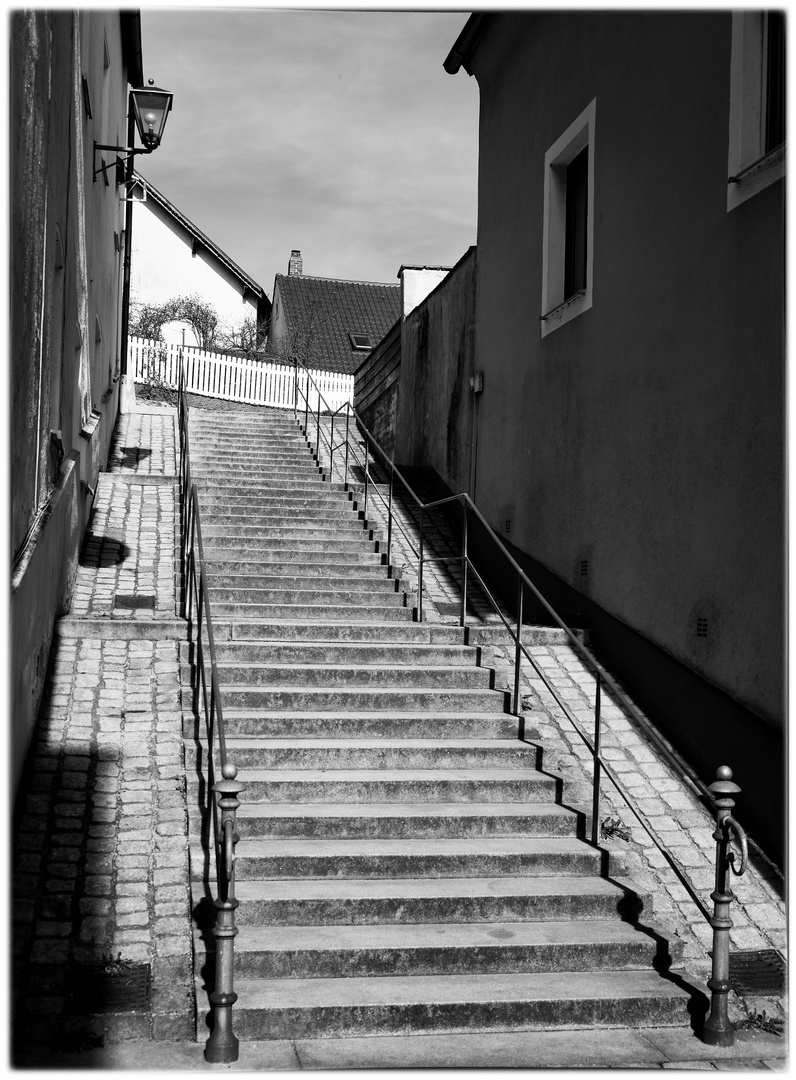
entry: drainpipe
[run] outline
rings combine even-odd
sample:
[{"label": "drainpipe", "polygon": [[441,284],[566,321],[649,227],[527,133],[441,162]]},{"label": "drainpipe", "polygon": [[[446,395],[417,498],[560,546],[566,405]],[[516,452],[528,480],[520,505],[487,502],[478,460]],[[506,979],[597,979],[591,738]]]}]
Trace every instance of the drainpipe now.
[{"label": "drainpipe", "polygon": [[470,384],[473,402],[470,463],[470,498],[475,504],[476,496],[478,437],[479,415],[479,403],[480,395],[483,391],[483,371],[476,371],[470,379]]},{"label": "drainpipe", "polygon": [[[127,365],[131,264],[132,240],[133,202],[128,200],[126,204],[122,302],[121,325],[120,369],[120,395],[119,410],[120,414],[129,413],[135,404],[134,384],[128,377]],[[131,155],[125,164],[125,190],[127,199],[131,199],[131,182],[133,174],[133,159]],[[128,118],[127,147],[134,147],[135,129],[134,113],[128,106],[129,112]]]}]

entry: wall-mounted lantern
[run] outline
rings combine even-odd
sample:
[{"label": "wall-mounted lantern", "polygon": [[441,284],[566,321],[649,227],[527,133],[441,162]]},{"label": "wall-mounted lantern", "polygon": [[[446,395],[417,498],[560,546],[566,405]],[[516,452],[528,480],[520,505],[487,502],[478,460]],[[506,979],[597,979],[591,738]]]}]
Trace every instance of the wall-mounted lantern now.
[{"label": "wall-mounted lantern", "polygon": [[[130,110],[134,117],[143,148],[123,147],[94,143],[94,152],[109,150],[124,152],[129,156],[123,160],[129,160],[134,154],[150,153],[159,147],[168,114],[172,107],[173,93],[153,86],[153,80],[149,80],[149,86],[131,89],[130,94]],[[98,174],[121,163],[117,161],[112,164],[105,164],[94,170],[94,181]]]}]

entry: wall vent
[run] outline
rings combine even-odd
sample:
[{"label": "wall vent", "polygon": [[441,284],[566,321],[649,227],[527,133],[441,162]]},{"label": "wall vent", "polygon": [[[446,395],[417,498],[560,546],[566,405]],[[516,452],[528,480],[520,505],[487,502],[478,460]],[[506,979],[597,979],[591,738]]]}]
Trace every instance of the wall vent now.
[{"label": "wall vent", "polygon": [[589,575],[590,566],[588,559],[584,559],[579,561],[579,575],[582,580],[587,579]]},{"label": "wall vent", "polygon": [[707,638],[709,631],[709,620],[705,617],[698,617],[696,621],[696,635],[700,638]]},{"label": "wall vent", "polygon": [[504,534],[508,536],[511,532],[512,522],[510,518],[506,518],[504,522]]}]

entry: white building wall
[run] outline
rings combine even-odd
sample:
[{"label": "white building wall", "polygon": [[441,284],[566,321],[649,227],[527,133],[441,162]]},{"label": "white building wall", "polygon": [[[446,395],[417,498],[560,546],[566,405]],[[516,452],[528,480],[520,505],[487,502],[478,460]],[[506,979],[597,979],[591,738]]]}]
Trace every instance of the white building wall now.
[{"label": "white building wall", "polygon": [[402,312],[404,319],[434,290],[450,271],[450,267],[413,267],[405,266],[400,268],[399,275],[402,285]]},{"label": "white building wall", "polygon": [[[168,214],[150,195],[146,202],[135,202],[132,237],[131,298],[134,303],[162,304],[176,297],[197,294],[217,311],[221,330],[238,329],[247,318],[257,318],[256,298],[249,292],[243,301],[243,282],[202,246],[198,248],[196,255],[192,254],[192,235]],[[189,328],[185,336],[185,344],[197,344]],[[185,324],[179,323],[177,340],[181,340],[180,330]]]}]

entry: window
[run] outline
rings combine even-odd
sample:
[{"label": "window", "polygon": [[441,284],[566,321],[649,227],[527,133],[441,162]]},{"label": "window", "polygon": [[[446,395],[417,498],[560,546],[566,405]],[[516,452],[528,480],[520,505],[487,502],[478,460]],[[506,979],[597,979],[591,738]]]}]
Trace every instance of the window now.
[{"label": "window", "polygon": [[770,153],[785,142],[785,39],[784,16],[782,12],[769,12],[766,17],[766,68],[764,90],[765,123],[764,144],[764,153]]},{"label": "window", "polygon": [[564,298],[566,299],[585,289],[587,280],[588,220],[588,145],[566,166],[565,192],[566,208],[564,285]]},{"label": "window", "polygon": [[728,151],[728,181],[727,210],[731,210],[784,176],[785,144],[785,20],[782,12],[747,12],[732,13],[732,41],[730,95],[730,135]]},{"label": "window", "polygon": [[370,351],[372,347],[370,336],[365,333],[357,333],[349,332],[349,341],[350,339],[352,349],[360,351]]},{"label": "window", "polygon": [[594,136],[596,101],[592,102],[548,150],[545,156],[542,299],[541,332],[544,337],[592,306],[593,229],[594,211]]}]

